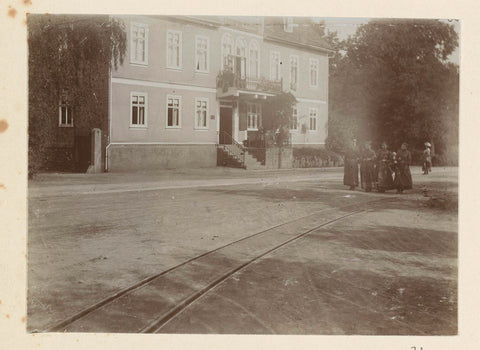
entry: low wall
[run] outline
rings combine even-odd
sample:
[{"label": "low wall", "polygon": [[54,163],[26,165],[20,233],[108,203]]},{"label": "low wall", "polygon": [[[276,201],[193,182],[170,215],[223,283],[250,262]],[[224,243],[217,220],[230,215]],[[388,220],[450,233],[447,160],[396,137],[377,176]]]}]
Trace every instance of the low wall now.
[{"label": "low wall", "polygon": [[217,153],[215,144],[207,145],[186,145],[111,145],[108,149],[108,167],[109,172],[123,172],[147,170],[154,170],[184,168],[194,168],[215,167],[217,160]]},{"label": "low wall", "polygon": [[283,169],[292,168],[293,157],[292,148],[284,148],[272,147],[266,149],[265,163],[266,169]]}]

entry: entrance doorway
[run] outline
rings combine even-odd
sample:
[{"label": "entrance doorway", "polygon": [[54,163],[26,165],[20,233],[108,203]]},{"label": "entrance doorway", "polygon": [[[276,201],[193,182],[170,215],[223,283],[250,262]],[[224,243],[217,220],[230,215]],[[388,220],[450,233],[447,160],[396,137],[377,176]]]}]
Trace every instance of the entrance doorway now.
[{"label": "entrance doorway", "polygon": [[220,125],[219,132],[220,130],[219,140],[219,144],[231,144],[232,142],[231,138],[232,136],[232,108],[228,107],[221,107],[220,110]]}]

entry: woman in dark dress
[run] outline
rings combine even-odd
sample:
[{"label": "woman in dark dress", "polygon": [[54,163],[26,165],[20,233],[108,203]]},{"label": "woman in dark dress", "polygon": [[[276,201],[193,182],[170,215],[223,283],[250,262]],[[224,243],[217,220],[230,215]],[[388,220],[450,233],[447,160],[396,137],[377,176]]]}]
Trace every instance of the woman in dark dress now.
[{"label": "woman in dark dress", "polygon": [[354,139],[351,146],[347,149],[345,153],[344,168],[344,185],[350,186],[350,190],[354,190],[357,185],[358,187],[358,149],[356,144],[356,140]]},{"label": "woman in dark dress", "polygon": [[403,143],[400,149],[397,153],[396,156],[395,178],[394,183],[396,189],[397,187],[397,193],[403,193],[404,190],[412,189],[412,178],[409,166],[411,163],[411,155],[407,148],[407,144]]},{"label": "woman in dark dress", "polygon": [[372,186],[375,181],[375,157],[376,157],[375,153],[371,147],[371,142],[367,141],[361,154],[361,174],[362,188],[364,188],[366,192],[370,192],[372,190]]},{"label": "woman in dark dress", "polygon": [[383,142],[381,148],[377,151],[376,172],[376,176],[377,188],[378,192],[384,192],[394,188],[393,178],[392,174],[393,158],[391,152],[389,151],[385,142]]}]

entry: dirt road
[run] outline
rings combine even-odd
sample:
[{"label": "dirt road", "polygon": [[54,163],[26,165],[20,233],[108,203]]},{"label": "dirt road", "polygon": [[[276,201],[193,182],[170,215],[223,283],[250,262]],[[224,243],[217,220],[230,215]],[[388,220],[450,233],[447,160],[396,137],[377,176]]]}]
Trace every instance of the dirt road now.
[{"label": "dirt road", "polygon": [[[115,177],[114,181],[84,177],[79,180],[61,176],[32,183],[29,204],[28,269],[28,329],[41,331],[95,302],[146,277],[172,267],[188,259],[241,238],[302,216],[383,196],[395,195],[346,191],[341,184],[341,172],[291,172],[268,173],[250,173],[226,178],[219,173],[209,178],[206,172],[203,179],[188,174],[173,181],[170,176]],[[189,308],[163,328],[162,332],[339,334],[452,334],[456,333],[457,215],[455,210],[438,208],[423,194],[456,193],[457,171],[449,169],[435,172],[427,177],[414,174],[417,187],[408,194],[386,206],[315,233],[241,271]]]}]

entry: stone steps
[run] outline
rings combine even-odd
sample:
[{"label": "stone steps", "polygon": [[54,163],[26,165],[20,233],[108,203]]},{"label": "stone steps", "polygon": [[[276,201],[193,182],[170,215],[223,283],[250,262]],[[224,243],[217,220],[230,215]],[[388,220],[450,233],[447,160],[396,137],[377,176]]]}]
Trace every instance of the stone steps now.
[{"label": "stone steps", "polygon": [[218,150],[223,153],[223,161],[221,165],[248,169],[257,170],[266,168],[259,161],[247,152],[243,153],[238,153],[238,148],[233,145],[218,145]]}]

